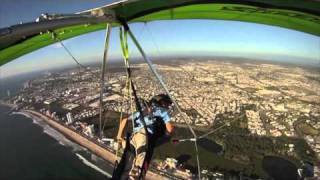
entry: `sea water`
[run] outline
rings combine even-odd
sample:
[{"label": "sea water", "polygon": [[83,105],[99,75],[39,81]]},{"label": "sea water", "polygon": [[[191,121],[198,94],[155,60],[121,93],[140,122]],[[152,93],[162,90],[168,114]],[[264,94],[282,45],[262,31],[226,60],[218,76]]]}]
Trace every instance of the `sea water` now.
[{"label": "sea water", "polygon": [[77,180],[88,179],[109,179],[112,171],[112,166],[106,162],[92,154],[84,148],[66,138],[61,134],[39,119],[32,119],[22,114],[18,113],[8,114],[10,108],[0,105],[0,180],[29,179],[60,179],[73,179]]}]

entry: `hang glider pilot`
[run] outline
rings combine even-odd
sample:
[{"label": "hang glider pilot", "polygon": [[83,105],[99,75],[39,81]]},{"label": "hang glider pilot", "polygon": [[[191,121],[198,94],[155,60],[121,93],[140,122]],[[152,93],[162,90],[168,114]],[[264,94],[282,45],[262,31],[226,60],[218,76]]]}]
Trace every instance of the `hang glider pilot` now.
[{"label": "hang glider pilot", "polygon": [[[144,120],[147,127],[148,134],[146,133],[145,128],[139,117],[140,113],[138,112],[133,113],[129,118],[125,118],[121,121],[117,137],[119,143],[123,141],[123,133],[128,121],[134,120],[134,126],[132,135],[130,139],[130,146],[134,148],[135,153],[135,157],[129,173],[129,178],[134,179],[141,177],[141,173],[146,173],[148,166],[153,154],[153,150],[157,142],[167,138],[163,137],[170,137],[173,133],[174,127],[170,120],[170,113],[169,113],[172,108],[172,102],[169,96],[165,94],[155,95],[148,103],[142,99],[140,103],[142,108]],[[142,169],[145,172],[141,172]],[[144,169],[141,168],[144,167]]]}]

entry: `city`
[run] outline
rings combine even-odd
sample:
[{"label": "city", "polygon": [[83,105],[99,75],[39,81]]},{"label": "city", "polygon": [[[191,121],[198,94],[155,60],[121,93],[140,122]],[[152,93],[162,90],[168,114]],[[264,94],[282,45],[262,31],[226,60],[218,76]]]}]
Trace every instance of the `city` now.
[{"label": "city", "polygon": [[[239,163],[239,168],[228,165],[209,167],[212,162],[203,160],[202,173],[204,177],[218,179],[228,175],[224,172],[233,170],[240,172],[242,177],[265,178],[271,175],[259,170],[256,166],[264,161],[264,156],[277,156],[285,158],[297,166],[299,172],[302,172],[301,167],[308,163],[313,164],[315,176],[319,176],[320,140],[320,74],[313,69],[250,61],[246,62],[204,60],[200,61],[186,60],[174,60],[170,63],[162,62],[156,65],[172,94],[185,114],[173,113],[172,119],[178,128],[177,137],[183,138],[189,134],[179,132],[185,131],[186,127],[185,121],[191,124],[199,135],[226,125],[226,127],[209,136],[208,139],[220,145],[224,149],[214,155],[227,161]],[[104,144],[110,151],[115,152],[117,148],[113,140],[119,123],[119,118],[130,114],[134,105],[126,87],[126,72],[120,65],[109,70],[106,76],[106,84],[103,91],[103,98],[105,113],[105,119],[102,126],[103,135],[99,134],[99,113],[100,81],[94,76],[99,75],[99,68],[73,69],[57,73],[47,73],[41,77],[25,82],[22,90],[14,96],[8,91],[7,103],[14,104],[20,109],[34,110],[46,115],[95,141],[100,144]],[[184,179],[193,178],[196,173],[189,166],[195,166],[192,162],[182,163],[176,155],[180,152],[178,147],[175,153],[156,155],[152,167],[153,171]],[[133,73],[132,75],[139,97],[148,100],[156,94],[165,92],[149,70],[147,64],[132,64]],[[239,143],[229,143],[237,138],[241,141],[248,141],[254,146],[260,142],[269,142],[253,148],[258,150],[250,156]],[[242,168],[249,165],[253,168],[243,172]],[[263,150],[265,145],[272,146],[268,149]],[[253,159],[259,159],[253,164]]]}]

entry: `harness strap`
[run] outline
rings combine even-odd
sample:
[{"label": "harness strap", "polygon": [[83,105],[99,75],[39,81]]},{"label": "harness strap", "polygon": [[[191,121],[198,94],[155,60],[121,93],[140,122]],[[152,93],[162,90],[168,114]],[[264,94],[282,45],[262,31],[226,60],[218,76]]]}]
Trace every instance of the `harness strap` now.
[{"label": "harness strap", "polygon": [[[144,116],[141,105],[138,98],[135,86],[131,77],[131,69],[129,63],[129,55],[127,39],[127,32],[126,28],[124,31],[122,27],[120,27],[120,42],[123,54],[123,56],[125,63],[127,75],[130,82],[132,93],[132,94],[134,97],[135,102],[136,106],[137,109],[140,114],[139,117],[148,135],[148,133],[145,121],[144,120]],[[137,122],[134,122],[134,127],[136,127]],[[134,121],[133,118],[132,121]]]}]

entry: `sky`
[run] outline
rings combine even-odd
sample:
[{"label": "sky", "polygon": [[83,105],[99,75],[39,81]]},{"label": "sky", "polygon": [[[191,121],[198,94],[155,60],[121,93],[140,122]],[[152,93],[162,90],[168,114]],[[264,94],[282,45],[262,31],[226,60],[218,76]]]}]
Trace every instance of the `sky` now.
[{"label": "sky", "polygon": [[[258,24],[232,21],[212,20],[177,20],[173,21],[157,21],[146,23],[140,23],[130,24],[131,29],[138,39],[148,56],[152,57],[185,56],[211,56],[213,57],[220,56],[250,58],[250,59],[263,60],[284,61],[302,64],[315,65],[320,66],[320,37],[288,29],[277,27]],[[66,66],[75,64],[73,60],[62,47],[60,44],[56,43],[23,56],[0,67],[0,74],[2,78],[36,70],[45,69],[61,66]],[[0,5],[1,28],[22,21],[32,21],[38,16],[36,15],[49,10],[55,13],[58,8],[60,12],[75,12],[94,7],[93,3],[99,6],[111,1],[94,0],[96,1],[81,1],[76,5],[69,6],[63,3],[58,6],[51,3],[53,1],[45,0],[32,8],[32,12],[21,9],[21,6],[15,7],[10,2],[5,0],[3,4],[22,10],[18,14],[14,14],[10,11],[1,12],[3,5]],[[104,44],[105,31],[103,30],[76,37],[63,42],[74,56],[83,64],[102,61]],[[113,28],[111,36],[109,54],[108,58],[112,61],[117,59],[121,59],[121,53],[119,39],[119,32],[118,28]],[[133,44],[129,40],[129,46],[131,57],[141,57]],[[7,13],[8,20],[3,21],[2,13]],[[35,2],[40,2],[40,0],[31,0]],[[74,2],[74,0],[69,0],[66,2]]]}]

